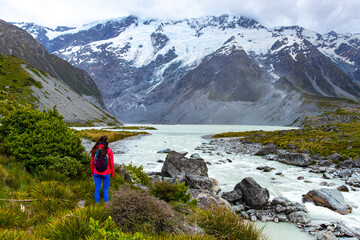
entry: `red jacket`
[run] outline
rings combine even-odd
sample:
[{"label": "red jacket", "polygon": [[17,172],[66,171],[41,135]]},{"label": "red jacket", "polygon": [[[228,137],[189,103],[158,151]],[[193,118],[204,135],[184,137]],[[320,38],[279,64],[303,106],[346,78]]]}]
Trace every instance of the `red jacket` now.
[{"label": "red jacket", "polygon": [[[94,156],[91,156],[91,160],[90,165],[92,175],[97,174],[102,175],[106,175],[111,174],[111,177],[114,177],[115,174],[114,163],[113,153],[111,149],[109,147],[107,151],[108,157],[108,166],[106,170],[102,172],[98,172],[95,167],[94,162]],[[99,145],[98,147],[99,149],[103,147],[105,145]]]}]

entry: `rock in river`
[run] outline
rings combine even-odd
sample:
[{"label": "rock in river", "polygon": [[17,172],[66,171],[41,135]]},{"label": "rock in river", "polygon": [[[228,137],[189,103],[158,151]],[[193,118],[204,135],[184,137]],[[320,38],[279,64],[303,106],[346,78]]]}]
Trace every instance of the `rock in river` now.
[{"label": "rock in river", "polygon": [[327,189],[323,188],[323,189],[316,190],[312,190],[303,196],[304,201],[308,201],[312,202],[316,205],[326,207],[341,214],[347,214],[351,212],[352,211],[352,207],[348,205],[345,201],[343,196],[341,192],[335,189]]},{"label": "rock in river", "polygon": [[268,202],[269,198],[269,191],[265,188],[261,187],[253,178],[249,177],[245,178],[239,183],[234,187],[234,190],[241,190],[242,194],[242,198],[245,203],[249,206],[256,209],[260,209],[264,207]]},{"label": "rock in river", "polygon": [[204,160],[198,159],[190,159],[185,157],[185,155],[174,151],[171,151],[166,157],[166,158],[161,171],[162,175],[162,177],[171,177],[173,178],[179,175],[182,176],[189,175],[208,176],[208,169]]}]

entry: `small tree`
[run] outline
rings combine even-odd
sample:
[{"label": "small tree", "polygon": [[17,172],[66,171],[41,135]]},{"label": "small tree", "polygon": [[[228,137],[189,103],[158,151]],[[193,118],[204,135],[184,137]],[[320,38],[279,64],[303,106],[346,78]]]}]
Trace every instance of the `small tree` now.
[{"label": "small tree", "polygon": [[41,111],[27,107],[13,110],[9,115],[1,119],[0,120],[0,139],[2,146],[2,150],[5,154],[13,156],[24,162],[26,167],[33,171],[36,167],[41,166],[45,167],[49,165],[48,156],[55,156],[61,158],[68,156],[83,161],[84,157],[82,154],[85,148],[81,145],[81,140],[65,123],[62,116],[58,112],[56,108]]}]

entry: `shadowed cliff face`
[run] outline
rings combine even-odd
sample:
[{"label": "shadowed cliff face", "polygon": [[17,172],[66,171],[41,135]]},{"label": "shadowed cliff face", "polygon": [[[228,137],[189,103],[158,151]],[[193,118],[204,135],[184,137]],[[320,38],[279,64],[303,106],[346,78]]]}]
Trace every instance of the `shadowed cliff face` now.
[{"label": "shadowed cliff face", "polygon": [[210,100],[223,101],[246,101],[255,102],[264,97],[270,85],[264,80],[262,71],[257,64],[250,60],[248,56],[244,50],[238,50],[233,46],[234,50],[232,50],[227,54],[221,54],[222,49],[220,49],[215,53],[206,57],[199,66],[188,73],[177,85],[175,89],[175,95],[183,94],[187,92],[186,96],[190,94],[194,91],[208,92],[208,96]]}]

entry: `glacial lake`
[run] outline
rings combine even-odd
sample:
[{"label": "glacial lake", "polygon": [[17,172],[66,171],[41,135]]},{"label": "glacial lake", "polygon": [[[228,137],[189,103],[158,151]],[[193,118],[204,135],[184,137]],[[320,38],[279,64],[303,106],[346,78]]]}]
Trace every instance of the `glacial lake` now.
[{"label": "glacial lake", "polygon": [[[140,137],[123,141],[119,144],[113,143],[109,143],[115,152],[123,151],[125,153],[118,153],[113,156],[116,163],[132,163],[136,165],[143,165],[145,172],[161,171],[163,163],[158,163],[157,160],[165,160],[166,154],[161,154],[156,152],[168,148],[179,152],[184,151],[188,152],[188,157],[193,153],[199,153],[201,157],[210,162],[208,176],[219,181],[222,191],[229,191],[233,190],[234,186],[244,178],[249,176],[253,178],[263,187],[267,188],[270,193],[270,199],[279,196],[283,196],[293,201],[302,202],[302,195],[313,189],[323,188],[319,184],[324,181],[321,174],[309,173],[307,169],[283,164],[273,161],[268,161],[261,157],[242,154],[227,154],[223,151],[224,157],[203,153],[195,148],[209,141],[203,138],[204,135],[213,134],[224,132],[237,131],[262,130],[266,131],[291,129],[287,127],[267,126],[237,125],[159,125],[153,124],[149,125],[141,124],[141,126],[153,126],[159,130],[149,130],[150,135]],[[347,193],[343,193],[346,201],[353,209],[352,213],[345,215],[341,215],[323,207],[316,206],[311,203],[305,204],[312,218],[311,224],[316,224],[334,221],[343,221],[348,227],[357,226],[360,221],[360,192],[351,191]],[[271,240],[288,240],[291,235],[291,240],[317,239],[297,228],[295,224],[290,223],[256,222],[260,226],[264,226],[264,232]],[[275,168],[275,170],[268,172],[262,172],[256,169],[257,166],[263,166],[265,165]],[[336,187],[345,183],[338,179],[325,180],[329,183],[334,183]],[[219,164],[219,160],[230,158],[232,162]],[[279,171],[283,173],[283,177],[274,174]],[[298,176],[303,176],[304,180],[297,180]],[[303,182],[308,179],[309,183]]]}]

